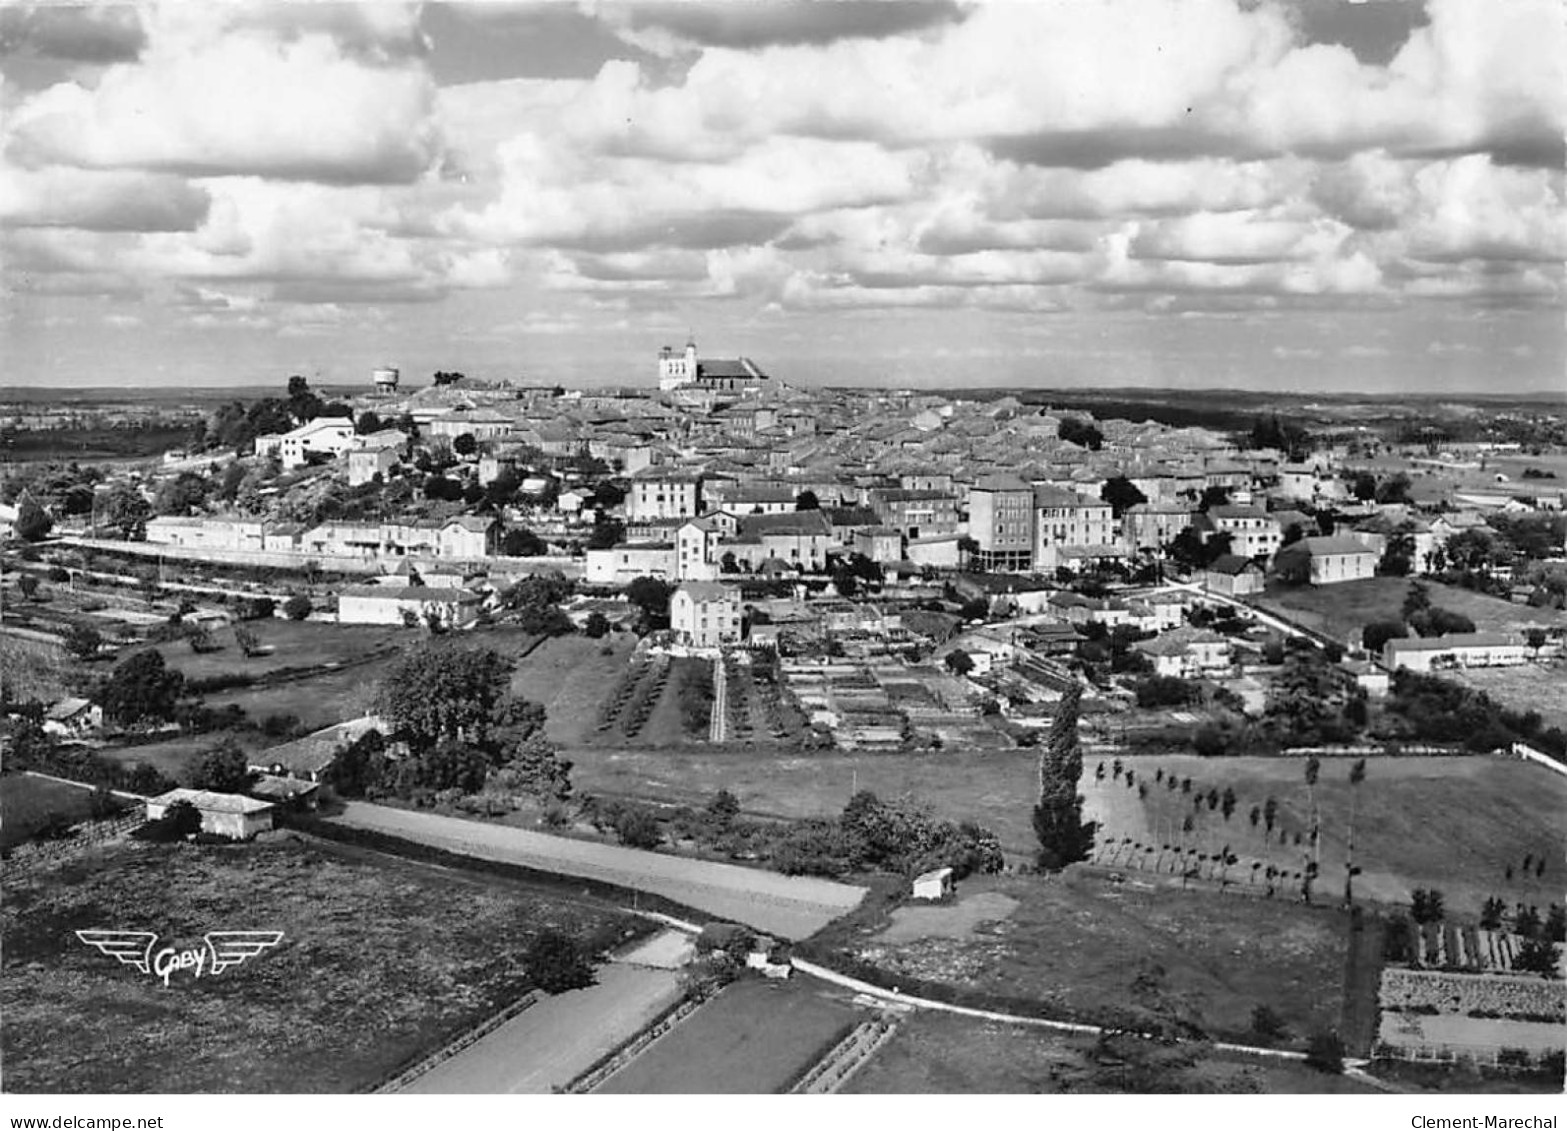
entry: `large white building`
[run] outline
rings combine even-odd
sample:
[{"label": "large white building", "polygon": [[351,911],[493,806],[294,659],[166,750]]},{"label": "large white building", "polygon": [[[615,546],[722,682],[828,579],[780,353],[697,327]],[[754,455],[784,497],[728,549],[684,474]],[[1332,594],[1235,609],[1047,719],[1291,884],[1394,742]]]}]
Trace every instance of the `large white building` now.
[{"label": "large white building", "polygon": [[1034,569],[1038,571],[1052,570],[1065,562],[1067,550],[1106,550],[1119,547],[1112,507],[1107,503],[1056,487],[1042,486],[1034,490],[1035,526]]},{"label": "large white building", "polygon": [[968,534],[977,545],[979,562],[983,568],[1001,571],[1028,570],[1032,564],[1034,544],[1034,488],[1014,475],[986,475],[974,483],[968,495]]},{"label": "large white building", "polygon": [[741,611],[741,593],[738,587],[712,582],[686,582],[676,589],[670,600],[670,627],[681,642],[700,648],[714,648],[739,642],[742,630]]},{"label": "large white building", "polygon": [[650,519],[674,519],[694,517],[698,514],[701,495],[701,478],[694,473],[650,468],[633,477],[630,482],[630,491],[625,502],[627,519],[632,521]]},{"label": "large white building", "polygon": [[1228,504],[1211,507],[1207,516],[1217,534],[1229,535],[1230,552],[1244,558],[1269,557],[1279,549],[1282,541],[1282,532],[1276,519],[1260,507],[1248,504]]},{"label": "large white building", "polygon": [[349,449],[355,436],[355,426],[352,419],[341,417],[318,417],[290,431],[279,435],[256,437],[255,448],[257,455],[277,454],[285,471],[304,465],[311,455],[324,454],[336,459]]},{"label": "large white building", "polygon": [[1526,662],[1526,645],[1520,638],[1509,634],[1476,632],[1424,638],[1419,637],[1391,639],[1384,644],[1383,665],[1392,671],[1402,667],[1417,672],[1465,667],[1512,666]]}]

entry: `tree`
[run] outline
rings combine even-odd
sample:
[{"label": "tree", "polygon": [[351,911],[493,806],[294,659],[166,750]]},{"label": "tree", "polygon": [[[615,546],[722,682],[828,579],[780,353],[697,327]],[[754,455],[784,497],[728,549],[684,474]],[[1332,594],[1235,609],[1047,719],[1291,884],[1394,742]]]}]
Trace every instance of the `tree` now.
[{"label": "tree", "polygon": [[948,670],[962,677],[972,671],[975,665],[970,655],[960,649],[953,649],[945,658],[944,662]]},{"label": "tree", "polygon": [[1411,894],[1411,903],[1410,916],[1416,924],[1440,923],[1445,917],[1444,895],[1441,891],[1435,889],[1415,888]]},{"label": "tree", "polygon": [[208,751],[201,757],[192,771],[190,782],[192,788],[225,793],[242,793],[250,786],[251,776],[245,754],[231,743]]},{"label": "tree", "polygon": [[569,776],[574,763],[561,757],[557,748],[544,735],[542,731],[536,731],[518,746],[513,756],[502,768],[498,775],[504,776],[510,786],[544,800],[565,801],[571,796],[572,788]]},{"label": "tree", "polygon": [[524,962],[530,980],[540,989],[552,995],[593,986],[595,979],[589,953],[575,938],[558,931],[547,929],[540,932],[529,946]]},{"label": "tree", "polygon": [[21,502],[14,525],[14,530],[17,536],[27,542],[36,543],[46,537],[52,528],[53,521],[38,502],[29,497]]},{"label": "tree", "polygon": [[637,606],[642,612],[644,623],[650,627],[668,624],[669,601],[674,588],[658,578],[644,576],[635,579],[626,586],[625,593],[626,599]]},{"label": "tree", "polygon": [[64,638],[64,645],[71,654],[82,660],[90,660],[97,656],[102,646],[102,638],[100,633],[90,625],[78,624],[73,626]]},{"label": "tree", "polygon": [[507,530],[501,541],[500,547],[502,555],[512,557],[535,557],[544,555],[549,551],[546,543],[530,530],[520,527],[514,527]]},{"label": "tree", "polygon": [[[509,688],[513,661],[488,648],[454,646],[432,640],[403,654],[383,677],[376,696],[375,713],[391,722],[395,737],[407,741],[415,755],[431,750],[444,738],[497,753],[509,736],[521,741],[542,723],[542,709],[512,697]],[[523,733],[509,733],[519,727]]]},{"label": "tree", "polygon": [[1058,436],[1061,440],[1081,446],[1093,451],[1100,451],[1103,441],[1103,434],[1092,422],[1092,418],[1086,419],[1065,416],[1058,425]]},{"label": "tree", "polygon": [[453,440],[452,449],[457,455],[465,457],[471,456],[477,451],[478,445],[477,441],[473,435],[465,432],[459,435]]},{"label": "tree", "polygon": [[142,540],[145,535],[145,524],[151,513],[151,506],[136,489],[128,484],[121,483],[108,493],[97,509],[100,523],[117,528],[125,540]]},{"label": "tree", "polygon": [[1560,948],[1558,944],[1545,937],[1537,935],[1526,939],[1520,946],[1513,962],[1514,969],[1539,974],[1546,977],[1553,977],[1556,973],[1560,959]]},{"label": "tree", "polygon": [[796,498],[795,511],[801,511],[820,510],[819,498],[814,491],[807,489],[801,491]]},{"label": "tree", "polygon": [[1402,604],[1401,611],[1402,618],[1406,621],[1417,614],[1429,610],[1432,605],[1429,588],[1424,582],[1415,581],[1410,584]]},{"label": "tree", "polygon": [[1076,791],[1082,771],[1082,758],[1078,732],[1078,723],[1082,690],[1075,682],[1063,695],[1057,707],[1048,738],[1042,749],[1039,765],[1039,797],[1033,813],[1033,825],[1041,846],[1039,865],[1049,870],[1059,870],[1074,862],[1088,858],[1092,850],[1096,823],[1082,821],[1083,796]]},{"label": "tree", "polygon": [[1315,797],[1316,787],[1320,773],[1320,760],[1314,753],[1307,757],[1304,768],[1304,778],[1308,791],[1308,814],[1311,857],[1314,863],[1319,862],[1320,818],[1317,810]]},{"label": "tree", "polygon": [[1340,1075],[1343,1071],[1344,1044],[1336,1032],[1317,1032],[1310,1037],[1306,1051],[1305,1062],[1308,1066],[1322,1072]]},{"label": "tree", "polygon": [[184,676],[176,670],[168,669],[161,651],[154,648],[135,653],[117,665],[99,694],[99,703],[108,717],[122,724],[130,724],[146,721],[165,721],[173,718],[175,707],[183,689]]},{"label": "tree", "polygon": [[455,371],[436,371],[431,378],[435,386],[443,386],[457,383],[463,380],[465,376],[463,373]]},{"label": "tree", "polygon": [[1479,921],[1480,929],[1495,931],[1500,929],[1505,911],[1505,902],[1498,897],[1491,897],[1484,901]]},{"label": "tree", "polygon": [[31,574],[21,574],[17,581],[17,586],[24,600],[33,600],[40,587],[39,579]]},{"label": "tree", "polygon": [[1228,505],[1230,501],[1230,490],[1224,486],[1214,485],[1204,489],[1200,496],[1198,506],[1200,510],[1206,513],[1214,507]]},{"label": "tree", "polygon": [[1400,621],[1375,621],[1366,625],[1362,631],[1362,648],[1375,655],[1380,655],[1387,640],[1408,638],[1409,633],[1404,623]]},{"label": "tree", "polygon": [[1124,476],[1118,476],[1107,480],[1101,489],[1100,498],[1111,505],[1114,517],[1119,519],[1132,507],[1144,504],[1148,501],[1146,495],[1129,479]]},{"label": "tree", "polygon": [[610,632],[611,625],[608,619],[602,612],[595,610],[587,618],[584,627],[584,634],[591,639],[600,639]]},{"label": "tree", "polygon": [[1253,1010],[1251,1022],[1251,1030],[1253,1034],[1265,1041],[1273,1041],[1282,1038],[1287,1032],[1287,1027],[1281,1017],[1267,1005],[1258,1005]]},{"label": "tree", "polygon": [[292,621],[302,621],[308,618],[314,610],[313,604],[308,596],[301,594],[294,594],[284,602],[283,611],[286,618]]},{"label": "tree", "polygon": [[1359,792],[1366,775],[1366,762],[1364,758],[1359,758],[1352,764],[1349,777],[1351,788],[1351,808],[1346,852],[1345,901],[1346,906],[1353,903],[1353,878],[1358,870],[1354,863],[1355,843],[1355,825]]},{"label": "tree", "polygon": [[636,849],[651,850],[657,848],[663,841],[662,829],[657,819],[643,807],[631,806],[622,811],[615,823],[616,834],[622,844]]},{"label": "tree", "polygon": [[174,802],[168,806],[159,822],[167,837],[180,839],[201,832],[202,818],[200,812],[190,801],[182,799]]},{"label": "tree", "polygon": [[1268,797],[1263,807],[1263,821],[1267,836],[1271,836],[1277,822],[1278,806],[1276,799]]},{"label": "tree", "polygon": [[1236,808],[1237,796],[1233,788],[1226,787],[1221,798],[1221,814],[1227,822]]}]

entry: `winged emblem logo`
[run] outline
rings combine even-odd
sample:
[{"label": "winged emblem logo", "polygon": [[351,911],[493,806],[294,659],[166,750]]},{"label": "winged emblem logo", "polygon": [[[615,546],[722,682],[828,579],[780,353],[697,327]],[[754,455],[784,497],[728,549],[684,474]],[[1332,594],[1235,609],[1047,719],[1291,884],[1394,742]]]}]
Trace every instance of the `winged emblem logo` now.
[{"label": "winged emblem logo", "polygon": [[141,973],[159,977],[167,987],[174,972],[190,970],[197,979],[206,974],[215,975],[260,954],[283,941],[284,932],[251,930],[210,932],[204,935],[204,947],[180,949],[166,947],[154,950],[159,937],[155,932],[104,930],[80,930],[75,932],[81,941]]}]

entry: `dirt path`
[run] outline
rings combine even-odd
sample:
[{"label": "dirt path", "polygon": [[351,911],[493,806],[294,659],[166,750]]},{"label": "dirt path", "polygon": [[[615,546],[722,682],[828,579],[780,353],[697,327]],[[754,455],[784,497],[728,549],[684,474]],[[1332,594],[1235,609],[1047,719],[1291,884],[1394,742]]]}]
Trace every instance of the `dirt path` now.
[{"label": "dirt path", "polygon": [[350,802],[336,822],[411,840],[448,851],[636,888],[776,935],[796,939],[806,937],[858,905],[866,889],[817,879],[794,877],[727,864],[678,857],[421,812]]},{"label": "dirt path", "polygon": [[599,968],[595,986],[548,997],[410,1083],[403,1091],[418,1094],[486,1094],[549,1093],[553,1087],[562,1087],[653,1020],[655,1016],[680,996],[677,971],[612,963]]}]

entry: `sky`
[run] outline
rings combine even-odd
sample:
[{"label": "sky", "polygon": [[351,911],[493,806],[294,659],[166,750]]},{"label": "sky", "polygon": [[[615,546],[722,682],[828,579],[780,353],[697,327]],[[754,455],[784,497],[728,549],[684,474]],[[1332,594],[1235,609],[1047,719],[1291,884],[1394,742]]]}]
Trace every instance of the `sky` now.
[{"label": "sky", "polygon": [[1566,391],[1564,137],[1567,127],[1567,26],[1559,0],[1018,0],[809,0],[419,4],[189,1],[150,5],[0,5],[0,385],[275,386],[295,372],[332,384],[367,382],[373,366],[396,365],[413,384],[444,368],[483,378],[593,385],[654,382],[658,347],[695,337],[704,356],[745,356],[795,384],[1139,386],[1381,392]]}]

